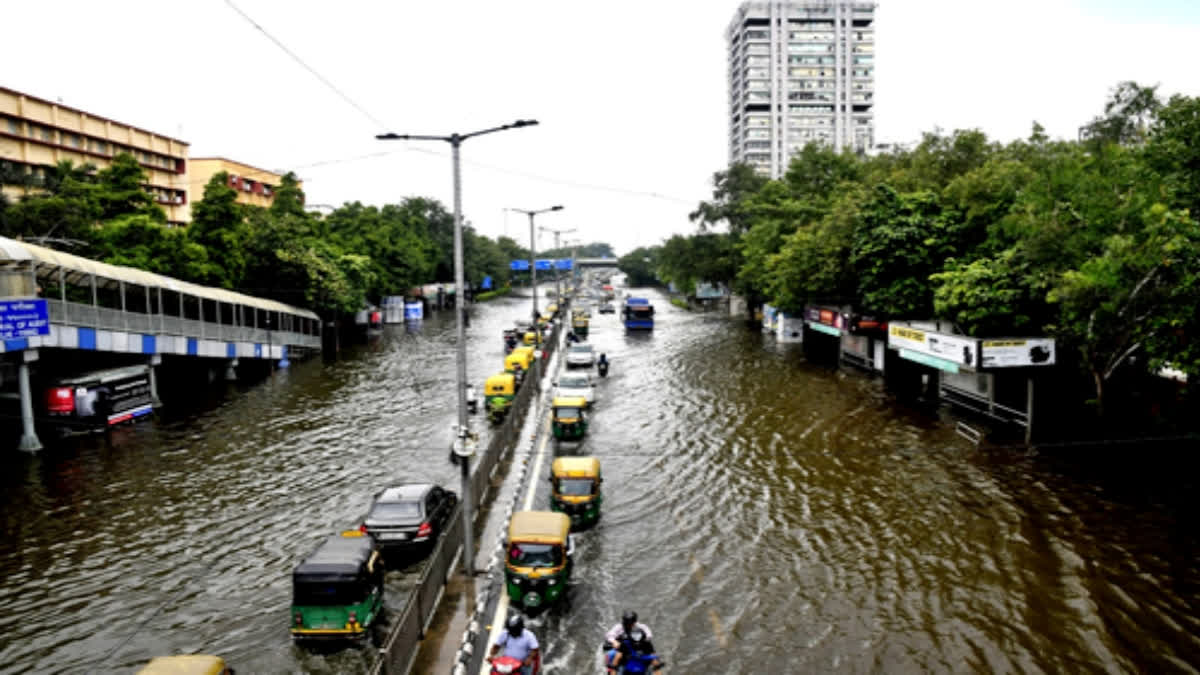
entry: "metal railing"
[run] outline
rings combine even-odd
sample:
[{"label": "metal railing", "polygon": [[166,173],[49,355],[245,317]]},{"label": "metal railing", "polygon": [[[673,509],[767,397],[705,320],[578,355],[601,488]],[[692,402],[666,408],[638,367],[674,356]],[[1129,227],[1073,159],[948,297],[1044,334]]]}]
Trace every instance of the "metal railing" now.
[{"label": "metal railing", "polygon": [[[452,569],[462,552],[464,531],[460,504],[449,520],[453,523],[441,536],[422,573],[419,581],[410,593],[403,609],[390,624],[387,637],[379,650],[379,656],[368,671],[372,675],[407,675],[411,670],[424,635],[436,611]],[[480,455],[471,475],[472,513],[479,519],[479,505],[492,498],[491,483],[500,461],[514,449],[520,438],[522,427],[541,385],[542,376],[560,336],[561,325],[557,325],[543,344],[543,355],[535,369],[523,382],[504,421],[493,429],[486,448]]]},{"label": "metal railing", "polygon": [[101,329],[182,336],[233,342],[245,342],[268,343],[319,349],[321,345],[321,336],[288,331],[221,324],[158,314],[146,314],[54,299],[47,299],[51,323]]}]

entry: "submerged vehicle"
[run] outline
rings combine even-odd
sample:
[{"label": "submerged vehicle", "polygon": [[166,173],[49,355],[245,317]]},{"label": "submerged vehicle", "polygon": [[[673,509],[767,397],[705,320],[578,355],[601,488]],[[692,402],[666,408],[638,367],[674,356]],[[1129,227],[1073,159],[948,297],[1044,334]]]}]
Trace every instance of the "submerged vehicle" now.
[{"label": "submerged vehicle", "polygon": [[383,560],[371,537],[358,530],[351,530],[327,538],[293,570],[292,635],[295,641],[364,641],[383,612],[384,575]]},{"label": "submerged vehicle", "polygon": [[101,431],[118,424],[133,421],[151,414],[153,403],[149,365],[137,365],[95,371],[51,380],[44,391],[43,421],[60,435]]},{"label": "submerged vehicle", "polygon": [[570,532],[570,518],[562,513],[538,511],[521,511],[512,514],[506,546],[507,551],[505,571],[506,589],[511,602],[530,611],[547,606],[565,597],[573,566],[574,542]]},{"label": "submerged vehicle", "polygon": [[512,373],[500,373],[489,377],[485,383],[485,403],[489,421],[498,425],[506,417],[515,397],[516,379]]},{"label": "submerged vehicle", "polygon": [[622,317],[626,330],[653,330],[655,309],[646,298],[632,297],[626,298],[622,313]]},{"label": "submerged vehicle", "polygon": [[234,669],[227,666],[225,661],[221,657],[197,654],[156,657],[137,671],[137,675],[234,675]]},{"label": "submerged vehicle", "polygon": [[517,387],[521,384],[525,375],[529,373],[532,368],[534,360],[534,351],[532,347],[527,346],[523,346],[515,349],[506,356],[504,364],[506,372],[516,375],[517,379]]},{"label": "submerged vehicle", "polygon": [[586,399],[579,397],[559,397],[552,400],[552,420],[551,425],[553,436],[557,441],[574,441],[581,440],[586,435],[587,425],[584,410],[587,405]]},{"label": "submerged vehicle", "polygon": [[564,513],[569,516],[573,528],[585,527],[596,523],[600,519],[602,500],[601,486],[602,480],[599,460],[594,457],[558,457],[552,463],[550,480],[551,484],[550,506],[552,511]]},{"label": "submerged vehicle", "polygon": [[387,487],[376,494],[363,524],[360,530],[370,536],[379,550],[385,553],[413,551],[428,553],[449,523],[459,499],[455,493],[430,483],[406,483]]}]

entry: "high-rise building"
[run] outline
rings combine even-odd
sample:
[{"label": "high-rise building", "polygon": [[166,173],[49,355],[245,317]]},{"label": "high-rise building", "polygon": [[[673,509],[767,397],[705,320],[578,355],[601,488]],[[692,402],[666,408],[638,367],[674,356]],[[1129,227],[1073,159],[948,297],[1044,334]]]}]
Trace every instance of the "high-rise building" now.
[{"label": "high-rise building", "polygon": [[730,163],[746,163],[774,179],[786,172],[790,158],[810,142],[828,143],[836,150],[850,149],[864,153],[874,145],[874,32],[875,2],[860,0],[771,0],[742,3],[726,31],[729,50]]},{"label": "high-rise building", "polygon": [[[188,143],[169,137],[0,86],[0,168],[28,175],[34,187],[47,168],[67,159],[77,165],[90,164],[100,168],[108,166],[114,156],[122,152],[132,154],[145,171],[147,176],[145,187],[165,210],[168,222],[173,225],[185,225],[190,219],[187,190]],[[6,185],[1,188],[9,196],[15,198],[37,187],[18,188]]]}]

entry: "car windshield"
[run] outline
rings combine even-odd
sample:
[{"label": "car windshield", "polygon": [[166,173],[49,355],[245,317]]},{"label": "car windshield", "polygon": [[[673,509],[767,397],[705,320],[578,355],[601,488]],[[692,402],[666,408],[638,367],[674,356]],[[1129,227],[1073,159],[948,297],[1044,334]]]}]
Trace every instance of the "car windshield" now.
[{"label": "car windshield", "polygon": [[420,511],[419,502],[384,502],[376,503],[370,511],[369,518],[374,519],[394,520],[407,519],[416,519],[420,517]]},{"label": "car windshield", "polygon": [[302,582],[294,584],[293,595],[293,604],[299,606],[342,606],[360,603],[370,591],[369,587],[360,582],[348,580],[340,582]]},{"label": "car windshield", "polygon": [[558,491],[561,495],[568,496],[587,496],[592,494],[594,484],[591,479],[559,479],[558,484]]},{"label": "car windshield", "polygon": [[592,346],[588,345],[574,345],[570,347],[570,352],[575,353],[581,353],[590,354],[593,350]]},{"label": "car windshield", "polygon": [[560,548],[554,545],[546,544],[518,543],[511,544],[509,551],[509,561],[514,565],[526,567],[556,567],[562,563],[562,558]]},{"label": "car windshield", "polygon": [[576,407],[560,407],[556,409],[556,418],[563,419],[567,419],[578,418],[580,415],[580,410]]},{"label": "car windshield", "polygon": [[559,386],[571,388],[584,388],[588,386],[588,380],[586,376],[565,376],[560,377]]}]

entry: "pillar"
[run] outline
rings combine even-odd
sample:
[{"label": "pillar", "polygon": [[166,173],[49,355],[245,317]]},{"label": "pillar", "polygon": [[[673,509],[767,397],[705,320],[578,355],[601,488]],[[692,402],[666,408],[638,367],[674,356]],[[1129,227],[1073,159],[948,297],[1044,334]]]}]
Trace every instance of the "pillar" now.
[{"label": "pillar", "polygon": [[236,367],[238,366],[238,359],[234,358],[235,359],[228,359],[226,362],[225,380],[231,382],[237,381]]},{"label": "pillar", "polygon": [[152,407],[157,408],[162,406],[158,393],[156,371],[156,367],[161,365],[162,357],[158,354],[150,355],[149,362],[149,374],[150,390],[152,402]]},{"label": "pillar", "polygon": [[32,393],[30,384],[29,363],[36,360],[38,356],[37,350],[23,350],[18,374],[20,402],[22,423],[22,434],[18,449],[29,452],[40,450],[43,446],[37,436],[34,424]]}]

